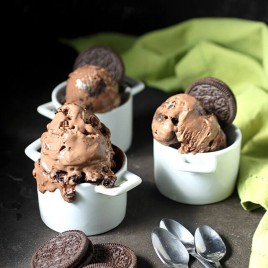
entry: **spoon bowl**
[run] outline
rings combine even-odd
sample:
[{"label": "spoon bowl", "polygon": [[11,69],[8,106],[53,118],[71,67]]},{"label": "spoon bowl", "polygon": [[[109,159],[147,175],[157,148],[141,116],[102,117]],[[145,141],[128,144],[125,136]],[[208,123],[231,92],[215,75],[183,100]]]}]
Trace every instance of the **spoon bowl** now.
[{"label": "spoon bowl", "polygon": [[225,256],[226,252],[226,247],[224,242],[218,233],[211,227],[207,225],[203,225],[199,227],[198,227],[195,232],[195,245],[197,253],[209,261],[215,263],[216,267],[222,267],[219,261]]},{"label": "spoon bowl", "polygon": [[172,219],[169,219],[165,218],[160,221],[160,227],[165,229],[175,236],[176,237],[181,241],[188,251],[194,250],[194,237],[183,225],[176,221]]},{"label": "spoon bowl", "polygon": [[192,233],[186,228],[181,224],[173,219],[163,218],[160,222],[160,227],[164,229],[165,229],[172,234],[179,240],[180,240],[187,250],[189,254],[198,259],[201,264],[203,264],[204,267],[209,268],[214,268],[214,266],[206,260],[204,259],[196,253],[195,246],[194,237]]},{"label": "spoon bowl", "polygon": [[176,268],[188,268],[189,256],[188,252],[182,243],[173,235],[166,230],[162,228],[158,227],[155,227],[152,232],[151,237],[153,246],[156,253],[160,259],[166,266]]}]

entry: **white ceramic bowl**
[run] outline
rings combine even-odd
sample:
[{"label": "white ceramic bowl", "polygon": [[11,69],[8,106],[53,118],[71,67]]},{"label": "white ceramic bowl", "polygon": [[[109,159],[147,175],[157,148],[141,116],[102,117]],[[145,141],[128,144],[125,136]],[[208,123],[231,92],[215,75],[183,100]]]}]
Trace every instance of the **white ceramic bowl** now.
[{"label": "white ceramic bowl", "polygon": [[[133,96],[142,91],[146,87],[142,82],[126,76],[122,84],[124,89],[123,93],[125,100],[120,106],[108,112],[104,113],[96,113],[101,122],[105,124],[109,128],[111,132],[111,142],[120,148],[125,152],[128,150],[131,145],[132,140],[133,124]],[[60,107],[65,98],[66,84],[66,80],[55,87],[52,92],[51,97],[52,101],[41,105],[37,107],[37,111],[41,114],[51,119],[54,118],[55,113],[56,109]]]},{"label": "white ceramic bowl", "polygon": [[225,149],[213,152],[192,154],[179,154],[177,150],[171,147],[163,145],[154,139],[153,142],[154,168],[154,176],[156,185],[161,194],[175,201],[187,204],[198,205],[214,203],[225,199],[233,193],[236,183],[239,167],[242,135],[240,129],[233,125],[226,130],[229,144]]},{"label": "white ceramic bowl", "polygon": [[[89,183],[84,183],[76,185],[76,200],[70,203],[64,201],[58,189],[54,192],[47,191],[43,194],[37,189],[40,214],[43,222],[50,228],[58,232],[62,232],[67,230],[74,229],[82,230],[87,235],[94,235],[106,232],[118,226],[123,220],[126,214],[127,202],[127,192],[137,186],[142,182],[141,178],[127,170],[127,158],[124,152],[116,146],[115,148],[116,154],[119,154],[122,160],[121,167],[116,173],[117,179],[115,187],[111,188],[106,188],[101,185],[97,186]],[[34,161],[37,161],[40,157],[40,148],[41,146],[40,139],[38,139],[25,148],[25,154]]]}]

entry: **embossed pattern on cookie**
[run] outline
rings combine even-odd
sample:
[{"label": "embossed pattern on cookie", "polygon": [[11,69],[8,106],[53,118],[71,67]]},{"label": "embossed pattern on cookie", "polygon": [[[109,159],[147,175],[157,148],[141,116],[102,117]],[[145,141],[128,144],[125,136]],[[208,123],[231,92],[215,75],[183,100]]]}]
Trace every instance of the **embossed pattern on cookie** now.
[{"label": "embossed pattern on cookie", "polygon": [[218,119],[220,125],[224,126],[232,123],[236,115],[237,111],[237,106],[236,99],[232,91],[228,85],[219,79],[212,77],[205,77],[200,79],[189,85],[185,92],[185,93],[189,94],[193,96],[200,101],[205,110],[209,113],[215,114]]},{"label": "embossed pattern on cookie", "polygon": [[37,249],[33,256],[32,255],[31,266],[33,268],[43,267],[64,268],[68,268],[81,267],[89,263],[92,257],[93,253],[93,246],[91,242],[84,233],[78,230],[70,230],[58,234],[47,241]]},{"label": "embossed pattern on cookie", "polygon": [[74,70],[86,64],[98,66],[104,68],[109,71],[117,82],[121,82],[123,79],[125,74],[125,70],[123,62],[120,55],[112,49],[109,47],[99,46],[95,46],[97,47],[92,47],[85,50],[80,53],[75,60],[73,67]]},{"label": "embossed pattern on cookie", "polygon": [[99,244],[94,244],[94,254],[89,265],[84,268],[88,268],[99,267],[97,266],[93,266],[99,263],[107,264],[115,268],[136,268],[137,266],[137,258],[134,252],[129,248],[123,245],[116,243],[103,243]]}]

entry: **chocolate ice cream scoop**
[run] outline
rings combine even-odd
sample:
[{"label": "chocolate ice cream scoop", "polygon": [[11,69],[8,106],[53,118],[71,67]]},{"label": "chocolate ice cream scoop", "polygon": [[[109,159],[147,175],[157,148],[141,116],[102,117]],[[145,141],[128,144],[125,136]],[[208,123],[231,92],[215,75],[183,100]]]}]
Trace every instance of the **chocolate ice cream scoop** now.
[{"label": "chocolate ice cream scoop", "polygon": [[113,171],[115,165],[114,156],[114,151],[110,139],[111,132],[105,125],[101,123],[97,116],[74,103],[70,104],[66,103],[58,109],[53,120],[47,126],[47,131],[41,135],[41,156],[39,160],[35,162],[33,174],[37,182],[37,185],[40,192],[53,191],[59,188],[65,201],[72,202],[75,197],[75,185],[86,182],[97,184],[102,184],[106,187],[113,187],[117,177]]},{"label": "chocolate ice cream scoop", "polygon": [[72,71],[69,75],[66,86],[66,102],[71,102],[76,103],[83,106],[88,110],[98,113],[102,113],[107,112],[120,105],[121,100],[119,92],[119,86],[117,81],[113,77],[110,72],[105,69],[98,66],[90,65],[84,65]]},{"label": "chocolate ice cream scoop", "polygon": [[152,133],[154,138],[161,143],[167,145],[172,145],[176,144],[180,153],[189,153],[187,152],[198,153],[215,151],[226,147],[226,137],[219,124],[216,117],[212,114],[207,114],[204,109],[196,98],[188,94],[177,94],[170,97],[156,109],[152,122]]}]

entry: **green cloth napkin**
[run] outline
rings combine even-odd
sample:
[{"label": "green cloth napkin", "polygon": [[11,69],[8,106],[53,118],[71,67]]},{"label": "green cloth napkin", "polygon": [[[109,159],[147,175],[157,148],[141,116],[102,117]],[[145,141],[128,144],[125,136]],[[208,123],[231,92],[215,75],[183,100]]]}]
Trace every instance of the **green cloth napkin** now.
[{"label": "green cloth napkin", "polygon": [[232,88],[237,100],[238,111],[234,123],[240,127],[243,136],[242,145],[240,170],[237,183],[237,188],[242,207],[249,212],[259,207],[264,207],[265,213],[253,236],[249,268],[268,268],[268,142],[268,30],[267,25],[261,22],[230,18],[195,18],[170,27],[150,32],[138,37],[109,32],[62,41],[74,48],[79,52],[95,45],[103,45],[110,46],[122,56],[125,64],[126,74],[135,78],[142,80],[148,85],[170,92],[174,92],[178,90],[184,90],[190,83],[204,76],[214,76],[224,81]]}]

